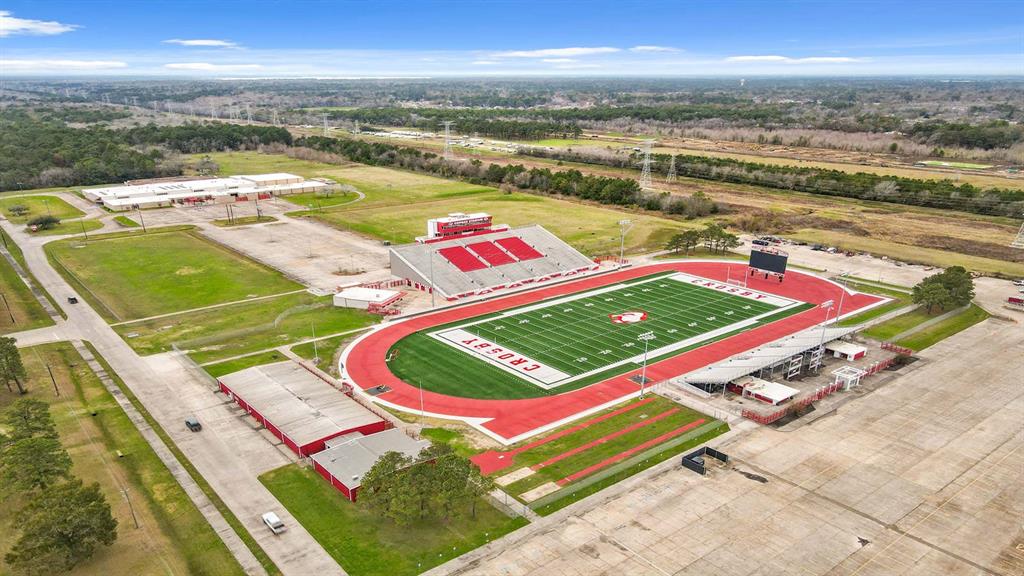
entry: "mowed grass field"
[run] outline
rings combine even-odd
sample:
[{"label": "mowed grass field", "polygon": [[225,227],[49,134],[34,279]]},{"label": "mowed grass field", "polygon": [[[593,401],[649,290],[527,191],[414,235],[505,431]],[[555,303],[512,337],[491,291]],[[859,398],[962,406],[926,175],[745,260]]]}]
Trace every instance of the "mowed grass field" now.
[{"label": "mowed grass field", "polygon": [[[87,483],[98,482],[117,522],[118,539],[112,546],[101,548],[93,558],[75,569],[73,574],[85,576],[154,576],[172,574],[191,574],[203,576],[242,575],[242,570],[223,543],[115,401],[69,343],[58,343],[22,349],[30,398],[48,402],[62,444],[73,460],[73,473]],[[7,573],[2,557],[17,537],[17,529],[0,530],[0,573]],[[0,521],[7,527],[15,527],[16,501],[9,497],[0,508]],[[0,386],[0,408],[15,400],[16,396]],[[140,525],[137,529],[121,489],[127,490]],[[46,366],[51,370],[61,392],[56,395]],[[115,456],[118,449],[124,454],[123,459]]]},{"label": "mowed grass field", "polygon": [[0,333],[9,333],[52,325],[53,322],[27,286],[18,275],[6,258],[0,257],[0,292],[2,296],[0,300]]},{"label": "mowed grass field", "polygon": [[350,576],[413,576],[496,539],[526,524],[526,520],[519,518],[512,519],[483,500],[476,504],[476,516],[472,517],[467,511],[444,522],[423,521],[407,526],[399,526],[382,518],[360,502],[349,502],[342,494],[309,468],[290,465],[262,474],[259,479]]},{"label": "mowed grass field", "polygon": [[[403,171],[357,164],[337,165],[294,159],[284,155],[273,155],[254,152],[211,153],[211,158],[220,165],[220,176],[239,174],[269,172],[287,172],[309,177],[327,177],[340,183],[355,186],[366,198],[352,205],[344,204],[355,197],[336,194],[333,208],[340,209],[403,205],[430,200],[496,192],[493,188]],[[284,197],[285,199],[307,207],[316,200],[313,195],[304,194]],[[320,201],[320,206],[327,209],[330,202]]]},{"label": "mowed grass field", "polygon": [[320,337],[367,327],[379,321],[380,317],[360,310],[334,307],[329,296],[317,297],[304,291],[270,298],[117,325],[115,329],[139,354],[146,355],[170,351],[173,343],[187,351],[197,363],[208,363],[231,357],[285,345],[316,336]]},{"label": "mowed grass field", "polygon": [[514,465],[495,474],[500,477],[521,468],[535,468],[533,474],[504,486],[504,490],[511,495],[518,497],[546,483],[556,483],[581,472],[585,474],[574,481],[583,480],[587,470],[615,456],[688,425],[700,426],[715,419],[656,395],[652,395],[643,400],[634,400],[618,406],[612,412],[630,408],[608,419],[580,427],[569,425],[577,430],[551,441],[513,455]]},{"label": "mowed grass field", "polygon": [[[75,220],[86,214],[57,196],[40,194],[31,196],[11,197],[0,197],[0,212],[3,216],[14,224],[25,225],[32,219],[42,216],[51,215],[62,220],[61,223],[48,230],[44,230],[34,233],[45,236],[81,233],[83,228],[87,232],[102,228],[102,223],[96,220],[86,220],[82,222]],[[29,212],[19,216],[12,213],[10,207],[21,206],[27,208]]]},{"label": "mowed grass field", "polygon": [[358,203],[346,210],[327,211],[310,216],[330,225],[394,243],[407,243],[424,234],[425,223],[428,219],[454,212],[485,212],[493,215],[495,222],[515,226],[539,224],[586,255],[595,256],[618,254],[620,241],[619,221],[625,218],[631,219],[634,225],[627,235],[625,247],[627,254],[660,249],[671,236],[688,226],[697,226],[644,214],[627,214],[621,211],[590,205],[523,193],[494,193],[407,205],[399,209],[388,207],[357,209]]},{"label": "mowed grass field", "polygon": [[184,230],[166,232],[152,231],[147,235],[123,234],[94,237],[87,242],[77,240],[63,240],[46,245],[46,250],[56,269],[109,321],[123,321],[302,289],[300,285],[286,278],[282,274]]},{"label": "mowed grass field", "polygon": [[[689,293],[684,297],[693,302],[706,298],[701,306],[714,302],[721,313],[704,312],[702,307],[678,315],[671,302],[651,302],[647,294],[637,291],[631,296],[615,296],[615,302],[603,302],[604,296],[598,296],[601,306],[595,305],[592,313],[581,313],[576,320],[565,320],[551,324],[553,318],[542,318],[547,312],[542,309],[529,312],[529,317],[511,317],[507,320],[524,329],[516,332],[523,342],[517,344],[574,373],[582,371],[576,360],[582,353],[566,348],[565,343],[580,340],[614,338],[618,347],[614,353],[607,354],[612,360],[642,355],[642,343],[636,342],[636,334],[648,331],[661,332],[661,340],[654,343],[655,347],[686,339],[696,333],[705,333],[734,323],[717,291],[701,289],[711,294]],[[493,399],[535,398],[574,390],[639,367],[636,363],[629,362],[616,366],[607,360],[589,360],[604,358],[600,351],[613,348],[609,340],[598,346],[599,339],[586,345],[595,354],[586,353],[588,373],[580,378],[549,388],[541,387],[466,352],[435,339],[430,333],[453,329],[477,320],[496,320],[515,313],[515,309],[432,328],[412,334],[398,341],[390,350],[388,365],[393,374],[409,384],[440,393],[459,397]],[[811,304],[802,304],[769,314],[750,325],[723,332],[657,356],[652,353],[647,361],[656,362],[806,310]],[[650,320],[631,325],[613,325],[606,310],[617,313],[633,310],[648,310]],[[549,324],[532,335],[519,321],[533,316]],[[732,301],[737,319],[742,317],[739,313],[751,313],[755,309],[743,310],[750,300],[730,295],[739,301]],[[546,341],[553,350],[537,352],[544,348]],[[499,336],[498,345],[507,341]]]}]

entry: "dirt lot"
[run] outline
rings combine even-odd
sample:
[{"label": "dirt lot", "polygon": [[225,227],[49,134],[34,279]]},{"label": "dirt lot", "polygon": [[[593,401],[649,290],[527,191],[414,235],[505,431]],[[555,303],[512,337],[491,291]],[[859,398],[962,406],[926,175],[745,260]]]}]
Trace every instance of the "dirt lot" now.
[{"label": "dirt lot", "polygon": [[609,489],[602,502],[584,501],[428,574],[574,575],[597,574],[704,575],[931,575],[1020,574],[1024,569],[1024,535],[1020,522],[1024,509],[1024,392],[1018,380],[1024,368],[1024,334],[1019,325],[990,319],[926,351],[908,373],[876,391],[844,405],[834,414],[790,432],[755,426],[715,445],[733,457],[731,464],[703,478],[668,461],[644,475]]}]

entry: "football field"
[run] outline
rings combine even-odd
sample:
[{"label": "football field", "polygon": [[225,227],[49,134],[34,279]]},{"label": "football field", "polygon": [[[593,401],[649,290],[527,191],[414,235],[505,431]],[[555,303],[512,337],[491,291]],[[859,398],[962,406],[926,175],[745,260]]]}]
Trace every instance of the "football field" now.
[{"label": "football field", "polygon": [[463,358],[463,365],[476,361],[486,363],[535,386],[545,389],[558,388],[613,369],[630,370],[640,366],[646,356],[651,359],[692,348],[806,307],[802,302],[681,273],[669,273],[639,279],[510,310],[494,316],[443,327],[431,332],[429,336]]}]

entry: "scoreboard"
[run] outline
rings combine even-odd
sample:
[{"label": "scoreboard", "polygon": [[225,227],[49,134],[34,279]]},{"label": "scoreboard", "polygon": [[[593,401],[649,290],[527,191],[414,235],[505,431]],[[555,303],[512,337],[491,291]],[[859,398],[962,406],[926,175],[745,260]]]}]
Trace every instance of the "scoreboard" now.
[{"label": "scoreboard", "polygon": [[752,273],[760,272],[781,276],[785,274],[788,261],[788,254],[780,250],[768,248],[754,249],[750,254],[749,265]]}]

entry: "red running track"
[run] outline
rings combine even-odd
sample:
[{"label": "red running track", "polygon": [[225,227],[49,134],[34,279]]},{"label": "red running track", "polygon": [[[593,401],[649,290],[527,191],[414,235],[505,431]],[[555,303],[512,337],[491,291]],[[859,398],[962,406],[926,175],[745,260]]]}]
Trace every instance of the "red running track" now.
[{"label": "red running track", "polygon": [[[677,271],[724,282],[729,267],[747,268],[736,263],[691,261],[653,264],[530,291],[409,319],[376,330],[358,341],[347,351],[345,365],[350,381],[363,390],[384,384],[392,390],[374,397],[414,413],[421,411],[421,390],[398,379],[388,369],[385,358],[391,346],[406,335],[435,326],[537,302],[542,299],[566,295],[660,272]],[[553,396],[514,400],[474,399],[422,391],[422,409],[430,413],[462,419],[479,419],[486,431],[509,442],[520,440],[545,427],[571,418],[576,415],[639,393],[638,386],[628,378],[639,373],[637,369],[583,388]],[[649,365],[646,375],[656,382],[683,374],[819,324],[836,313],[816,306],[811,309]],[[838,304],[842,290],[837,284],[806,273],[790,270],[782,284],[773,278],[748,277],[749,288],[814,304],[832,300]],[[847,293],[843,299],[842,314],[848,314],[884,300],[877,296]]]}]

